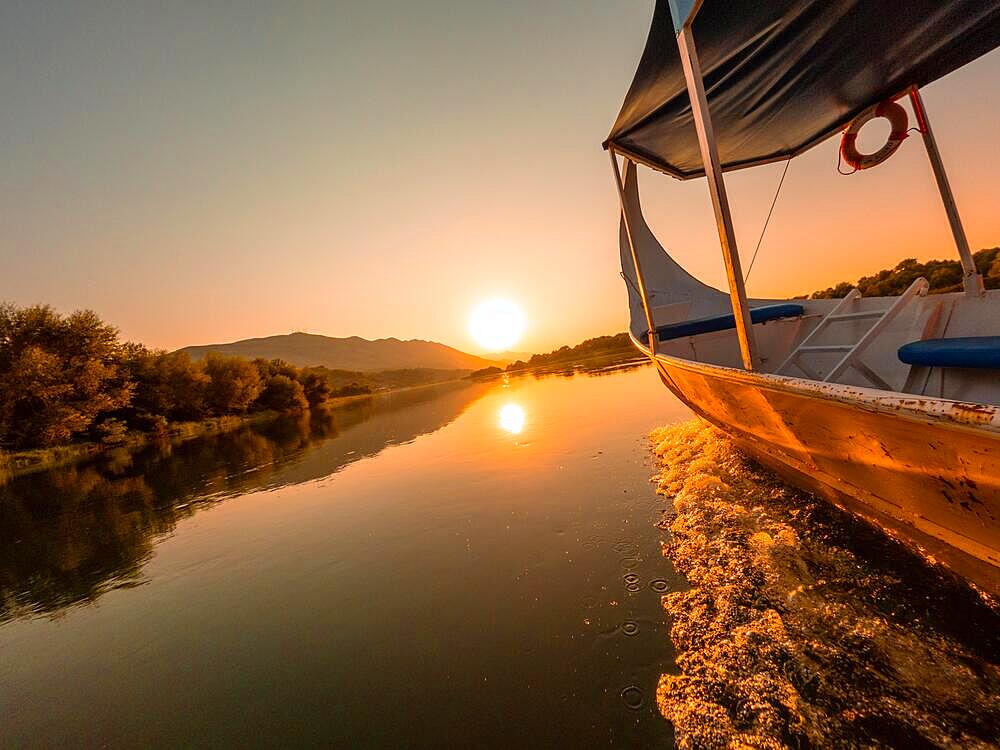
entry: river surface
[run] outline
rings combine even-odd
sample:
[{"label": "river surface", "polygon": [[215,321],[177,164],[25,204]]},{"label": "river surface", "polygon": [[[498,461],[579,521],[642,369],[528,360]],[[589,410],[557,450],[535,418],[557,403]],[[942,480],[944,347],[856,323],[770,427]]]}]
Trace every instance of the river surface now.
[{"label": "river surface", "polygon": [[690,416],[648,366],[594,375],[519,377],[506,382],[453,384],[378,397],[339,409],[326,419],[289,420],[181,444],[110,456],[98,463],[17,479],[0,490],[0,746],[89,746],[590,747],[671,746],[671,728],[657,711],[654,696],[661,673],[673,671],[673,655],[660,595],[684,587],[660,551],[667,534],[654,526],[668,502],[650,484],[649,430]]}]

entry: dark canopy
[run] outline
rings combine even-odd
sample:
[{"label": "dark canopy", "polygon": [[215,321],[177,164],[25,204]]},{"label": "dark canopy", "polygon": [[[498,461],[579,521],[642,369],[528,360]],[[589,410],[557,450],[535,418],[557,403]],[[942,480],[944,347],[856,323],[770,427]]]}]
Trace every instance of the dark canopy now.
[{"label": "dark canopy", "polygon": [[[911,85],[924,86],[1000,45],[1000,0],[704,0],[692,23],[723,169],[733,169],[797,154],[837,131],[867,106],[900,94]],[[648,40],[622,109],[605,144],[641,163],[685,179],[704,174],[668,0],[657,0]],[[973,95],[995,95],[995,83],[990,91],[969,92]]]}]

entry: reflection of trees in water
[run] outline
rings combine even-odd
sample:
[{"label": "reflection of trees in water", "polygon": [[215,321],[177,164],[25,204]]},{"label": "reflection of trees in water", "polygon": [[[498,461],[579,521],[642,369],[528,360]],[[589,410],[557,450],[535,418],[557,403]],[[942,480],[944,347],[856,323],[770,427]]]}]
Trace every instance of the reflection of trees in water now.
[{"label": "reflection of trees in water", "polygon": [[17,479],[0,489],[0,622],[23,616],[55,613],[70,605],[95,600],[108,590],[142,583],[142,568],[151,557],[158,538],[173,531],[179,521],[212,504],[251,491],[323,477],[366,455],[374,455],[388,444],[408,441],[448,424],[489,387],[479,384],[432,388],[357,402],[326,413],[291,419],[180,443],[150,445],[135,453],[117,451],[92,464],[54,470]]},{"label": "reflection of trees in water", "polygon": [[523,371],[524,374],[529,374],[536,379],[557,378],[571,378],[577,375],[585,375],[589,377],[601,377],[620,373],[622,371],[650,364],[649,359],[637,352],[631,352],[625,354],[621,354],[569,363],[554,364],[544,367]]},{"label": "reflection of trees in water", "polygon": [[101,463],[53,471],[15,481],[4,488],[0,502],[0,619],[57,610],[73,603],[95,599],[106,590],[140,583],[142,566],[151,557],[155,538],[172,531],[178,522],[205,505],[258,483],[284,454],[301,446],[306,437],[298,424],[294,435],[285,430],[278,440],[252,429],[209,437],[176,446],[152,445],[135,455],[121,454]]}]

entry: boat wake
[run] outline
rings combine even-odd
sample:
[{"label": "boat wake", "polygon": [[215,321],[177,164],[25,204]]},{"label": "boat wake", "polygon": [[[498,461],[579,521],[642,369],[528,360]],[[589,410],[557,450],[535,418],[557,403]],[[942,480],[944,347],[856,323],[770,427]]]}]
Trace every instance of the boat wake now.
[{"label": "boat wake", "polygon": [[923,560],[895,541],[820,500],[785,485],[741,455],[733,445],[701,422],[693,421],[653,431],[651,438],[660,467],[658,490],[673,500],[673,511],[663,520],[673,537],[664,552],[688,579],[691,589],[665,595],[662,602],[671,619],[671,637],[679,653],[676,673],[662,675],[657,692],[659,710],[674,725],[680,748],[725,747],[1000,747],[1000,607],[951,575]]}]

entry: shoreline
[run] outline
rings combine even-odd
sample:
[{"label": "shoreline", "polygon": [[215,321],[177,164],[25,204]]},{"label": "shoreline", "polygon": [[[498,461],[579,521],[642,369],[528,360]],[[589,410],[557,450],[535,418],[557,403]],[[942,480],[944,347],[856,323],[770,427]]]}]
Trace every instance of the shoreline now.
[{"label": "shoreline", "polygon": [[[122,442],[106,445],[91,441],[20,451],[0,451],[0,485],[16,478],[94,460],[115,451],[124,450],[132,452],[159,441],[177,444],[212,435],[230,432],[249,426],[267,424],[283,417],[295,415],[266,410],[243,415],[232,415],[210,418],[203,420],[171,423],[164,434],[131,432]],[[377,393],[344,396],[332,399],[321,409],[315,410],[334,409],[356,402],[376,397]]]},{"label": "shoreline", "polygon": [[199,421],[171,423],[164,434],[142,433],[131,433],[122,441],[108,446],[91,441],[20,451],[0,451],[0,484],[15,478],[85,462],[117,450],[135,451],[157,441],[163,441],[179,443],[210,435],[228,432],[253,424],[263,424],[281,417],[280,412],[262,411],[248,415],[215,417]]},{"label": "shoreline", "polygon": [[[20,477],[86,462],[119,450],[136,451],[157,441],[180,443],[215,434],[225,433],[256,424],[265,424],[290,415],[272,411],[262,411],[249,414],[214,417],[203,420],[171,423],[164,434],[142,433],[131,433],[120,442],[106,445],[92,441],[73,443],[59,446],[18,451],[7,451],[0,449],[0,485]],[[509,371],[505,370],[485,377],[464,376],[457,378],[372,391],[371,393],[337,397],[316,411],[333,410],[357,402],[422,389],[445,385],[481,383],[524,375],[541,376],[568,371],[586,371],[587,364],[633,365],[632,358],[623,355],[635,353],[633,348],[581,359],[572,359]]]},{"label": "shoreline", "polygon": [[511,370],[506,368],[502,374],[508,375],[533,374],[537,373],[541,374],[580,369],[586,365],[601,362],[613,361],[619,363],[627,363],[634,359],[648,360],[647,356],[636,350],[631,344],[627,347],[603,352],[584,357],[569,357]]}]

